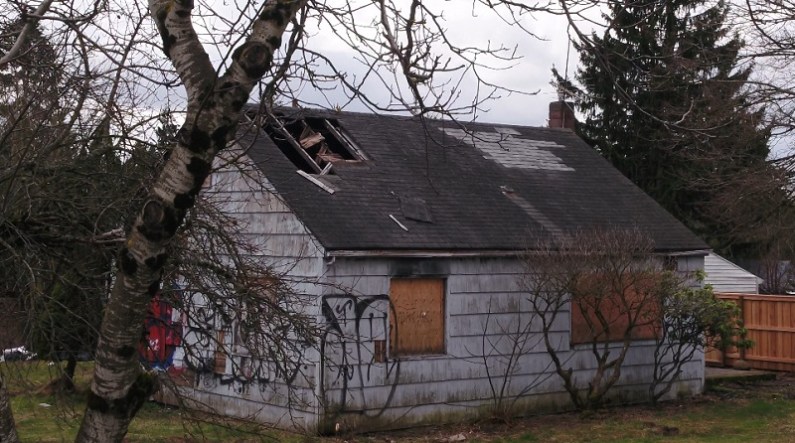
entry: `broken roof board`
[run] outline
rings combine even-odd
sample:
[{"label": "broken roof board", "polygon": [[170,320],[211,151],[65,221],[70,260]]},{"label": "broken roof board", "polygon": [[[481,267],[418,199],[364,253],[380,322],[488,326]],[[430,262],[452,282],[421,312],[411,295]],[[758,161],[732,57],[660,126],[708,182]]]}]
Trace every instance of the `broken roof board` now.
[{"label": "broken roof board", "polygon": [[[467,133],[456,124],[414,118],[342,112],[292,111],[336,119],[369,160],[352,164],[335,164],[336,175],[330,184],[335,192],[331,195],[296,173],[296,168],[273,143],[265,133],[254,128],[242,129],[240,142],[289,205],[328,250],[434,250],[457,251],[486,250],[522,251],[559,231],[619,227],[638,227],[654,239],[657,250],[669,252],[703,250],[708,246],[615,169],[594,150],[568,130],[473,123],[466,125]],[[401,197],[424,200],[432,219],[431,223],[407,218],[401,210]],[[394,215],[409,231],[402,229],[389,216]],[[502,140],[509,154],[500,154]]]}]

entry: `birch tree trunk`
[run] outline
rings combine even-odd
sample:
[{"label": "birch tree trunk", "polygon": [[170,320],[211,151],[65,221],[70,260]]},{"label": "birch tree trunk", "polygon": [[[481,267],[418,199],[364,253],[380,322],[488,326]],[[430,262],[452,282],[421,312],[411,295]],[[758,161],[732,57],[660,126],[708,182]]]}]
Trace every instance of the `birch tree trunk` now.
[{"label": "birch tree trunk", "polygon": [[19,439],[16,430],[10,402],[4,379],[0,375],[0,443],[18,443]]},{"label": "birch tree trunk", "polygon": [[150,12],[157,25],[163,40],[163,50],[172,62],[186,89],[188,100],[186,121],[179,132],[178,141],[159,176],[153,184],[147,199],[127,236],[126,243],[118,258],[119,267],[111,297],[106,307],[97,350],[94,374],[85,415],[76,441],[119,442],[125,436],[130,422],[144,402],[155,390],[155,378],[142,371],[138,362],[137,347],[141,338],[147,306],[159,288],[162,269],[167,259],[167,248],[210,172],[213,158],[234,136],[241,111],[253,87],[271,67],[274,51],[281,45],[281,37],[290,22],[306,0],[267,0],[254,21],[250,34],[242,45],[234,51],[229,69],[219,77],[199,41],[191,21],[193,0],[150,0]]}]

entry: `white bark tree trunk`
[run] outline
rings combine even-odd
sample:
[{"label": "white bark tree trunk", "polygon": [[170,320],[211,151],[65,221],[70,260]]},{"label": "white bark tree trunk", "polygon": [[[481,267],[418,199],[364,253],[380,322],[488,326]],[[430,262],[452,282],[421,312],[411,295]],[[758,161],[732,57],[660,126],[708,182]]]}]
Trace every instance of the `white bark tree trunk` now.
[{"label": "white bark tree trunk", "polygon": [[187,121],[180,130],[178,140],[127,237],[126,244],[119,256],[120,267],[110,299],[106,307],[97,350],[94,374],[85,416],[76,441],[117,442],[122,440],[133,417],[155,388],[155,378],[143,372],[138,362],[137,347],[141,339],[147,305],[159,288],[161,272],[167,258],[167,249],[210,171],[213,158],[234,136],[241,111],[253,87],[270,68],[274,51],[280,46],[282,33],[306,0],[267,0],[259,14],[245,43],[235,50],[229,70],[219,77],[199,41],[191,23],[192,0],[150,0],[150,13],[156,21],[163,40],[163,49],[172,62],[186,88],[188,99]]}]

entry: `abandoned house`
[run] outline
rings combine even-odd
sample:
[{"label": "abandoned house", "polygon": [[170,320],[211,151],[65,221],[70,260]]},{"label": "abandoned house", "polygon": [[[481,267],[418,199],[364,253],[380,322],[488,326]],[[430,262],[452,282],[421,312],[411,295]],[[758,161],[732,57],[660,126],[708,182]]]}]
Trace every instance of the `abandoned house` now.
[{"label": "abandoned house", "polygon": [[[512,323],[534,315],[518,282],[525,270],[518,255],[541,240],[578,230],[637,226],[654,240],[657,254],[673,257],[679,270],[703,269],[707,246],[567,129],[475,123],[460,124],[395,116],[285,109],[274,123],[248,125],[227,157],[237,163],[220,165],[205,191],[219,206],[236,217],[251,242],[266,251],[263,262],[284,274],[303,301],[301,309],[321,327],[321,337],[302,352],[292,374],[242,354],[227,356],[213,354],[214,343],[204,343],[206,360],[190,364],[179,349],[168,364],[192,369],[181,393],[223,413],[303,430],[384,428],[452,420],[477,412],[494,400],[493,384],[504,379],[497,365],[511,351],[498,339]],[[561,410],[571,405],[540,341],[517,357],[504,393],[523,411]],[[613,394],[617,401],[639,401],[648,395],[653,346],[641,339],[634,343]],[[571,316],[563,311],[553,337],[576,372],[587,373],[595,368],[589,348],[572,338]],[[671,395],[701,392],[704,381],[703,355],[687,365]],[[215,323],[219,340],[234,346],[235,326]],[[550,124],[567,126],[553,103]]]}]

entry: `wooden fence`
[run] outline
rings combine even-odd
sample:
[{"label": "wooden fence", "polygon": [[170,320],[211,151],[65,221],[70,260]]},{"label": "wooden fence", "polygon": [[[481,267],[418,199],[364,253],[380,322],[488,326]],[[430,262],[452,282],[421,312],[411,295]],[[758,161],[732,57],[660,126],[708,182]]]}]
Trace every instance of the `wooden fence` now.
[{"label": "wooden fence", "polygon": [[795,372],[795,296],[724,293],[716,294],[718,298],[733,301],[740,306],[745,327],[748,331],[748,338],[754,342],[754,346],[750,349],[745,350],[729,349],[724,356],[718,350],[708,349],[705,357],[707,364],[712,364],[734,366],[738,360],[744,360],[750,368],[769,370]]}]

